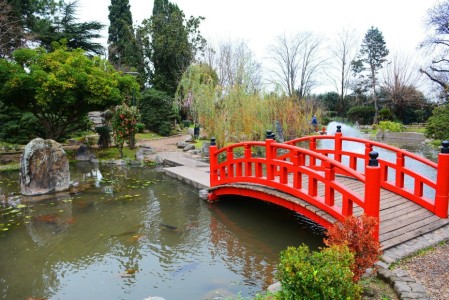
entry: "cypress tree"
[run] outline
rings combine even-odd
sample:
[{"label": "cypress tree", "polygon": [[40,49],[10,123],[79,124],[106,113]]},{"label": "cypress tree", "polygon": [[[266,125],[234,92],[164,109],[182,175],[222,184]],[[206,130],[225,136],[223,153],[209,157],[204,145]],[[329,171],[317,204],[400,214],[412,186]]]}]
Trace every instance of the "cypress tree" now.
[{"label": "cypress tree", "polygon": [[150,59],[153,65],[151,77],[151,82],[154,88],[164,92],[173,97],[175,94],[177,87],[182,75],[192,61],[193,57],[192,45],[189,41],[189,31],[184,23],[185,17],[183,11],[175,4],[171,3],[167,0],[154,0],[153,13],[151,20],[151,51]]},{"label": "cypress tree", "polygon": [[111,0],[111,4],[109,7],[109,17],[110,25],[108,31],[108,58],[112,65],[122,71],[137,71],[140,67],[139,51],[137,45],[133,26],[132,15],[130,9],[129,0]]}]

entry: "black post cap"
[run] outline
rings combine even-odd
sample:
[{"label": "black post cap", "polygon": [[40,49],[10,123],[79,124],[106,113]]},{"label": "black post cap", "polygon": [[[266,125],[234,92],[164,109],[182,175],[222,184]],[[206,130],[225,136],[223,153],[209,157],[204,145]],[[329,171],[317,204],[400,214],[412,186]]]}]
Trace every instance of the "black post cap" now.
[{"label": "black post cap", "polygon": [[266,139],[270,139],[272,135],[272,130],[266,130]]},{"label": "black post cap", "polygon": [[449,152],[449,141],[446,140],[442,142],[442,144],[441,153],[448,154]]},{"label": "black post cap", "polygon": [[371,151],[369,154],[370,159],[369,162],[368,166],[377,167],[378,165],[378,159],[377,159],[379,155],[376,151]]},{"label": "black post cap", "polygon": [[341,125],[338,125],[336,126],[337,128],[336,132],[341,132]]},{"label": "black post cap", "polygon": [[210,145],[212,146],[216,146],[216,138],[214,137],[213,136],[210,140]]}]

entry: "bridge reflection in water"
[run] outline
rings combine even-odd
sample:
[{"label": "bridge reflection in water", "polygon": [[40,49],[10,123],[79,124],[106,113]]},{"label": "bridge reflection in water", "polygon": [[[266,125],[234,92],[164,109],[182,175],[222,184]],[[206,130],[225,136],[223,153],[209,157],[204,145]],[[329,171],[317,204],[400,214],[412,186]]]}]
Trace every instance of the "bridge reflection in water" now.
[{"label": "bridge reflection in water", "polygon": [[[379,226],[375,235],[386,249],[438,228],[448,223],[449,174],[449,142],[443,142],[441,152],[438,157],[438,164],[407,151],[381,143],[365,139],[343,136],[338,125],[336,135],[308,136],[282,143],[277,143],[269,131],[264,142],[251,141],[238,143],[217,150],[213,139],[210,151],[210,188],[209,201],[215,201],[220,196],[233,194],[253,197],[292,209],[327,228],[336,221],[342,221],[346,216],[365,214],[379,219]],[[415,167],[416,163],[423,165],[433,170],[434,177],[423,174]],[[394,159],[390,160],[378,156],[377,150],[392,152]],[[331,141],[326,148],[317,147],[317,141]],[[363,151],[353,151],[361,146]],[[306,144],[308,149],[297,146]],[[358,147],[344,147],[345,144]]]},{"label": "bridge reflection in water", "polygon": [[[272,263],[279,261],[279,252],[290,246],[298,246],[303,243],[307,244],[312,250],[325,245],[322,243],[324,228],[304,218],[297,214],[282,207],[260,202],[256,199],[246,198],[241,198],[237,196],[228,196],[226,200],[216,204],[212,204],[208,207],[214,211],[211,215],[210,226],[211,242],[215,247],[210,248],[212,257],[220,257],[231,271],[239,274],[248,280],[245,284],[252,285],[258,283],[264,289],[275,281],[274,277],[277,263]],[[282,241],[274,237],[285,236],[289,238]],[[227,210],[233,211],[228,215]]]}]

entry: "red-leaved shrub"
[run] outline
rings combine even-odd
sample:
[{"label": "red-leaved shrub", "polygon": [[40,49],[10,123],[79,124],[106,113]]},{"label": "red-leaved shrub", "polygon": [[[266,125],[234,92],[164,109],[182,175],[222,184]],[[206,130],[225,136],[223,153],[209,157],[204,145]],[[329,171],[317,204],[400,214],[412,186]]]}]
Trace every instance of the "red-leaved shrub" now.
[{"label": "red-leaved shrub", "polygon": [[355,261],[352,270],[354,275],[353,279],[356,283],[366,270],[371,267],[380,258],[381,252],[381,246],[379,241],[373,237],[378,221],[376,218],[364,215],[360,217],[350,216],[345,219],[344,222],[338,222],[328,229],[324,242],[327,246],[338,245],[347,245],[350,250],[354,252]]}]

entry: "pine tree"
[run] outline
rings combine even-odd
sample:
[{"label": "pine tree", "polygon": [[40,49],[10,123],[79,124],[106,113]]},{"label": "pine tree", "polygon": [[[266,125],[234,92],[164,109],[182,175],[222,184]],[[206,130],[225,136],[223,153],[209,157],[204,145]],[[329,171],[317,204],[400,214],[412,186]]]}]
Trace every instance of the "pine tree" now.
[{"label": "pine tree", "polygon": [[360,75],[361,79],[365,78],[362,74],[367,73],[367,80],[365,83],[372,89],[375,112],[373,123],[376,124],[378,121],[378,116],[379,112],[377,94],[376,96],[377,76],[378,71],[383,67],[383,63],[386,62],[386,57],[390,51],[386,48],[386,44],[383,37],[382,32],[372,26],[366,33],[357,59],[352,62],[352,68],[355,73]]}]

